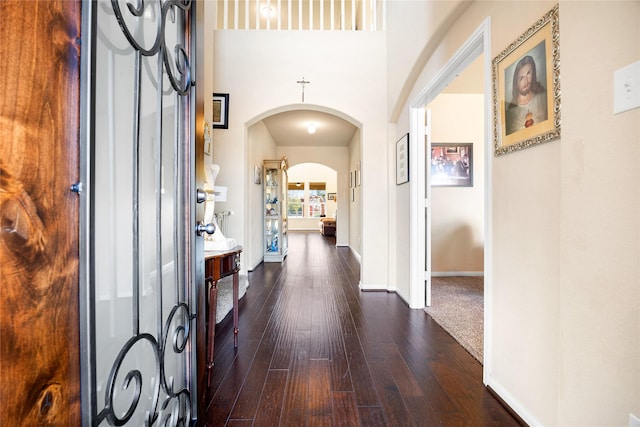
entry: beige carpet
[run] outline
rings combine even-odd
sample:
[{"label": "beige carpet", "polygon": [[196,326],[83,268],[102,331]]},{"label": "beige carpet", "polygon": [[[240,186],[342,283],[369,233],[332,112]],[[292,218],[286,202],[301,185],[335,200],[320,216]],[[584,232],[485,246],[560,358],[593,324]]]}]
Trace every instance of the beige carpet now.
[{"label": "beige carpet", "polygon": [[483,358],[483,323],[484,316],[483,277],[457,276],[453,277],[432,277],[432,307],[427,307],[425,311],[473,356],[482,364]]},{"label": "beige carpet", "polygon": [[[218,291],[216,317],[216,324],[220,323],[232,310],[233,306],[233,278],[231,275],[220,280],[217,285]],[[239,275],[239,300],[244,296],[249,285],[248,277],[245,275]]]}]

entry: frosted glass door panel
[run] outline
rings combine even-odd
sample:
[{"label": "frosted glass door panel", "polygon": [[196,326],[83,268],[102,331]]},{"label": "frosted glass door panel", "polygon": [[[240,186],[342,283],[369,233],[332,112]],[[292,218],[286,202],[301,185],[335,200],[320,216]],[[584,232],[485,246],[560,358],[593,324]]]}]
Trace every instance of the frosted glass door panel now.
[{"label": "frosted glass door panel", "polygon": [[93,250],[91,277],[93,288],[92,332],[93,384],[95,388],[92,425],[188,425],[192,415],[190,348],[193,344],[190,295],[185,278],[189,266],[185,238],[185,165],[186,148],[189,141],[188,114],[190,80],[186,29],[190,6],[157,1],[131,2],[101,0],[95,3],[97,36],[95,52],[94,89],[93,193],[91,246]]}]

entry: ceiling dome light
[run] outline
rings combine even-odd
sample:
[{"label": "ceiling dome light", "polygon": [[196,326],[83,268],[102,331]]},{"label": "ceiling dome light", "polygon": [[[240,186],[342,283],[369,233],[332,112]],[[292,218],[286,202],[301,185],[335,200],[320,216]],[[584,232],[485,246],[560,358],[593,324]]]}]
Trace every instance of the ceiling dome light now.
[{"label": "ceiling dome light", "polygon": [[262,6],[260,10],[261,11],[261,15],[266,18],[269,18],[275,15],[275,12],[271,7],[267,6]]},{"label": "ceiling dome light", "polygon": [[307,130],[309,134],[313,134],[315,133],[317,129],[315,124],[314,123],[310,123],[307,128]]}]

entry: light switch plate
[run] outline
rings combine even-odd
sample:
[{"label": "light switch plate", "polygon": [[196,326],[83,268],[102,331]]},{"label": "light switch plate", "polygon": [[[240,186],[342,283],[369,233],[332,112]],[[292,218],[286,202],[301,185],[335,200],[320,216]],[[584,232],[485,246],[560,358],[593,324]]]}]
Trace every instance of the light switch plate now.
[{"label": "light switch plate", "polygon": [[632,414],[629,414],[629,427],[640,427],[640,418],[637,417]]},{"label": "light switch plate", "polygon": [[618,114],[632,109],[640,107],[640,60],[614,72],[614,114]]}]

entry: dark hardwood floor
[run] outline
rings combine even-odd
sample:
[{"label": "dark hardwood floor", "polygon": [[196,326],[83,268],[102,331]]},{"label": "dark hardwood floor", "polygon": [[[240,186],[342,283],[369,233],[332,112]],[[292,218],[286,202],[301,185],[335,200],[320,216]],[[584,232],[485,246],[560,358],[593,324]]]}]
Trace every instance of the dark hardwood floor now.
[{"label": "dark hardwood floor", "polygon": [[215,342],[216,356],[211,386],[203,404],[207,406],[206,417],[198,423],[205,426],[472,426],[515,426],[520,425],[484,387],[482,381],[482,366],[422,310],[411,310],[395,293],[377,292],[362,292],[358,289],[359,263],[348,248],[335,248],[335,239],[321,236],[319,232],[291,232],[289,238],[289,254],[284,263],[263,263],[249,275],[250,287],[240,303],[239,331],[239,347],[234,351],[231,315],[218,325]]}]

